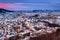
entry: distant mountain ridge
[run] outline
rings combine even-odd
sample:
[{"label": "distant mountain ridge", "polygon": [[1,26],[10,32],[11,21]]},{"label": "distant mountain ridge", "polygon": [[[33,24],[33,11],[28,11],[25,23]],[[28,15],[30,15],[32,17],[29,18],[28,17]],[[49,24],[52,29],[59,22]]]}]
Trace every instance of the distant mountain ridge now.
[{"label": "distant mountain ridge", "polygon": [[0,9],[0,13],[11,12],[15,12],[13,11],[1,8]]},{"label": "distant mountain ridge", "polygon": [[33,13],[40,12],[60,12],[60,10],[26,10],[28,11],[24,10],[21,10],[17,11],[11,10],[0,8],[0,13],[11,12],[30,12],[28,13],[35,12]]}]

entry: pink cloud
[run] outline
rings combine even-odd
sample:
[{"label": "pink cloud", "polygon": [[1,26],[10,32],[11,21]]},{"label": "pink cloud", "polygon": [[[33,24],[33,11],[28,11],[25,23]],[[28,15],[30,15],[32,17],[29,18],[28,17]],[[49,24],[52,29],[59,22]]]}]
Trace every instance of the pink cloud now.
[{"label": "pink cloud", "polygon": [[0,8],[12,9],[16,10],[17,8],[17,10],[20,9],[18,10],[23,9],[23,10],[26,9],[34,9],[40,6],[38,5],[40,4],[36,5],[38,4],[27,3],[29,4],[25,3],[0,3]]},{"label": "pink cloud", "polygon": [[9,8],[13,6],[10,4],[0,3],[0,8]]},{"label": "pink cloud", "polygon": [[0,8],[18,8],[25,7],[23,5],[19,4],[20,5],[14,4],[4,3],[0,3]]}]

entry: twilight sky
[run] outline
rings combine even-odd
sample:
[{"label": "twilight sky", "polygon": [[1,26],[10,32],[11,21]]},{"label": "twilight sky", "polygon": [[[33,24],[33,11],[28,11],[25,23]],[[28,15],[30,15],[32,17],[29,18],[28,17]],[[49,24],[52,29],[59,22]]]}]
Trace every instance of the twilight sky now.
[{"label": "twilight sky", "polygon": [[42,9],[42,10],[46,9],[51,10],[60,10],[60,0],[0,0],[0,8],[3,8],[15,10],[35,10],[33,9],[37,10]]}]

